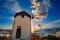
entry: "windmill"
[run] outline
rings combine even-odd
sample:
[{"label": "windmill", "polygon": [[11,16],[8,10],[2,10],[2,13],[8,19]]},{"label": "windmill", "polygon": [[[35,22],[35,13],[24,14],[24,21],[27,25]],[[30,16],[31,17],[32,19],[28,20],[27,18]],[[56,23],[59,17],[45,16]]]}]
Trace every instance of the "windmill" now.
[{"label": "windmill", "polygon": [[[47,18],[48,14],[47,15],[48,11],[48,0],[41,0],[44,2],[40,3],[42,2],[37,2],[37,0],[32,0],[32,13],[34,16],[32,18],[34,22],[35,20],[36,24],[40,27],[41,30],[41,26],[42,22],[41,21],[43,21],[44,18]],[[34,26],[34,30],[35,32],[35,28]],[[40,20],[40,23],[37,22],[39,22]]]}]

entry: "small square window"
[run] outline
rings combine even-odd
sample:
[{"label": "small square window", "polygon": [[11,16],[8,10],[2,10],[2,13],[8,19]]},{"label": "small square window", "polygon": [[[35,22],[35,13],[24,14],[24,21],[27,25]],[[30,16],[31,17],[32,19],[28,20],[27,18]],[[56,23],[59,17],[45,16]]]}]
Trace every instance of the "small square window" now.
[{"label": "small square window", "polygon": [[22,18],[24,18],[24,15],[21,15]]}]

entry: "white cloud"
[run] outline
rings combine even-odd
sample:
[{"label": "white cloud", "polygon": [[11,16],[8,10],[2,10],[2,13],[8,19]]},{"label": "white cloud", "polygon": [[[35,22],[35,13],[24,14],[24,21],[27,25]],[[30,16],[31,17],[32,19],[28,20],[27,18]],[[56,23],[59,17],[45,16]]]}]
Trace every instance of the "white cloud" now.
[{"label": "white cloud", "polygon": [[[53,24],[58,24],[56,23],[60,22],[60,18],[59,20],[57,20],[47,23],[40,24],[40,28],[37,24],[38,23],[33,22],[33,19],[31,22],[31,29],[33,33],[34,31],[34,27],[35,29],[35,30],[44,29],[48,29],[58,27],[60,25],[57,26]],[[33,25],[33,23],[34,23],[34,24]]]},{"label": "white cloud", "polygon": [[43,3],[46,4],[47,2],[48,6],[49,7],[53,8],[52,3],[51,4],[50,0],[43,0]]},{"label": "white cloud", "polygon": [[[54,28],[54,27],[59,27],[60,25],[57,25],[58,22],[60,22],[60,19],[59,20],[52,21],[46,24],[42,24],[43,28]],[[57,25],[57,26],[56,26]]]},{"label": "white cloud", "polygon": [[10,20],[11,18],[14,22],[14,17],[10,17]]},{"label": "white cloud", "polygon": [[59,20],[55,20],[55,21],[49,23],[54,24],[60,22],[60,18]]},{"label": "white cloud", "polygon": [[12,26],[1,26],[0,29],[4,29],[4,30],[8,29],[12,29]]},{"label": "white cloud", "polygon": [[12,11],[16,12],[20,12],[20,7],[18,2],[14,0],[10,0],[6,2],[5,2],[3,6],[4,7]]},{"label": "white cloud", "polygon": [[18,3],[16,2],[12,9],[13,10],[16,12],[20,12],[20,7]]},{"label": "white cloud", "polygon": [[55,26],[48,24],[42,24],[41,29],[46,29],[53,28]]}]

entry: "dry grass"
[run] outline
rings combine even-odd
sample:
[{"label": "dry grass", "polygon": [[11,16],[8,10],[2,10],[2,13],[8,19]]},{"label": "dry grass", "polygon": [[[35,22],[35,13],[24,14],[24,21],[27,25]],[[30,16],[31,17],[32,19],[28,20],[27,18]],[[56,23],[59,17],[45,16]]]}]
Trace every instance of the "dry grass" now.
[{"label": "dry grass", "polygon": [[32,40],[47,40],[47,37],[41,37],[37,35],[33,34],[32,35]]},{"label": "dry grass", "polygon": [[7,38],[6,36],[2,36],[1,35],[0,40],[11,40],[11,38],[9,37]]}]

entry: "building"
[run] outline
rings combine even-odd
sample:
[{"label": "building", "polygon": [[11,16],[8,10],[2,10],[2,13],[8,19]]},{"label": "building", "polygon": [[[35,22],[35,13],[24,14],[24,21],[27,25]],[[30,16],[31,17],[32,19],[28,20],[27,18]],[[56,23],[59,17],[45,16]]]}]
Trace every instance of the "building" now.
[{"label": "building", "polygon": [[56,32],[55,36],[58,37],[60,37],[60,31]]},{"label": "building", "polygon": [[11,40],[11,32],[1,32],[0,35],[0,40]]},{"label": "building", "polygon": [[27,12],[24,11],[16,13],[16,15],[14,17],[14,22],[12,30],[13,30],[12,35],[12,40],[31,40],[31,34],[30,36],[31,32],[31,14],[30,16]]}]

